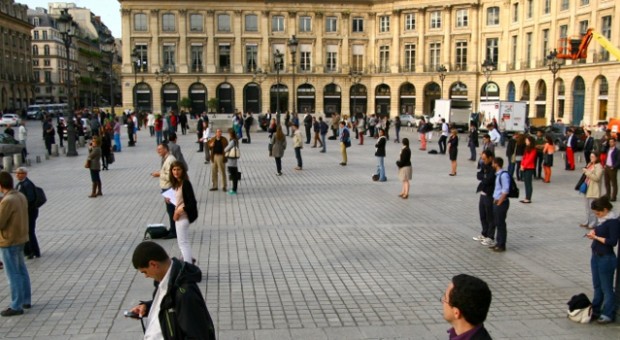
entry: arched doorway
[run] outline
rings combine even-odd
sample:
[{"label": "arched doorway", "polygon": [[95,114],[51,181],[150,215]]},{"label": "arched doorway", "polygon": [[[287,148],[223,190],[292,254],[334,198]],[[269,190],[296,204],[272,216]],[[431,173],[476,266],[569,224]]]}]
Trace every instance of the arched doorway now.
[{"label": "arched doorway", "polygon": [[350,87],[350,106],[357,117],[359,117],[365,113],[367,113],[367,88],[362,84],[356,84]]},{"label": "arched doorway", "polygon": [[450,86],[450,91],[449,95],[450,99],[465,100],[467,100],[468,96],[468,90],[467,85],[462,82],[459,81],[454,83]]},{"label": "arched doorway", "polygon": [[149,85],[145,83],[137,83],[134,88],[134,106],[137,111],[152,111],[152,93],[151,89]]},{"label": "arched doorway", "polygon": [[498,84],[492,81],[491,81],[487,83],[485,82],[482,87],[480,91],[480,95],[481,101],[496,101],[500,100],[500,90]]},{"label": "arched doorway", "polygon": [[297,92],[297,108],[295,108],[295,112],[306,113],[310,113],[314,112],[315,108],[315,89],[312,85],[308,84],[303,84],[298,87]]},{"label": "arched doorway", "polygon": [[167,112],[171,110],[178,111],[179,93],[179,89],[177,85],[173,83],[166,83],[162,88],[162,113]]},{"label": "arched doorway", "polygon": [[573,80],[573,89],[572,93],[573,97],[573,101],[572,124],[575,125],[580,125],[582,120],[583,120],[585,99],[585,83],[582,77],[578,76]]},{"label": "arched doorway", "polygon": [[253,82],[247,84],[244,88],[243,94],[244,98],[244,103],[243,108],[244,112],[261,113],[261,89],[259,84]]},{"label": "arched doorway", "polygon": [[516,98],[516,87],[513,81],[509,81],[507,85],[507,100],[510,101],[514,102]]},{"label": "arched doorway", "polygon": [[207,111],[206,103],[207,99],[207,90],[203,83],[195,83],[190,86],[189,91],[189,97],[191,101],[191,111],[190,113],[192,116],[200,114]]},{"label": "arched doorway", "polygon": [[340,113],[341,109],[341,87],[333,83],[329,83],[331,84],[326,85],[323,92],[324,96],[323,99],[323,104],[325,115],[330,118],[332,114],[336,113]]},{"label": "arched doorway", "polygon": [[234,112],[234,89],[232,85],[228,83],[223,83],[218,86],[216,92],[217,100],[218,98],[219,107],[217,111],[219,113],[230,113]]},{"label": "arched doorway", "polygon": [[546,114],[546,100],[547,92],[546,87],[547,89],[546,83],[542,79],[537,82],[536,87],[536,96],[535,100],[536,112],[536,118],[545,118]]},{"label": "arched doorway", "polygon": [[432,116],[435,106],[435,100],[440,99],[441,97],[441,89],[439,85],[435,82],[430,82],[425,85],[424,92],[424,112],[422,113]]},{"label": "arched doorway", "polygon": [[399,109],[400,114],[408,114],[415,115],[416,99],[416,90],[414,85],[408,82],[402,84],[399,90],[399,105],[400,111]]},{"label": "arched doorway", "polygon": [[389,116],[390,112],[390,104],[391,96],[390,87],[386,84],[381,84],[376,87],[375,94],[375,104],[376,108],[375,113],[379,116]]},{"label": "arched doorway", "polygon": [[278,98],[279,96],[279,106],[280,112],[286,111],[288,107],[288,87],[282,84],[273,84],[270,89],[270,112],[276,112],[277,108]]},{"label": "arched doorway", "polygon": [[[598,92],[598,120],[607,120],[607,116],[608,94],[608,86],[609,88],[608,82],[605,76],[601,76],[597,78]],[[595,123],[597,122],[592,122]]]}]

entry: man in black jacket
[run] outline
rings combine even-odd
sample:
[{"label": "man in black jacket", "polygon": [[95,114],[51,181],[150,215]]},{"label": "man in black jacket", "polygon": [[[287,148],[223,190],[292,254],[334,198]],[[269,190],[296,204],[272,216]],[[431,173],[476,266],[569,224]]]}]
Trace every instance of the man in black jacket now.
[{"label": "man in black jacket", "polygon": [[155,280],[156,288],[152,300],[143,302],[130,310],[141,318],[147,316],[148,320],[145,332],[145,338],[164,339],[215,339],[215,329],[202,294],[197,284],[202,279],[202,273],[197,266],[169,257],[165,250],[157,243],[146,241],[138,245],[134,251],[132,259],[133,266],[147,277]]},{"label": "man in black jacket", "polygon": [[384,161],[386,154],[386,144],[387,138],[383,129],[378,129],[378,135],[379,137],[375,146],[376,150],[375,155],[377,158],[377,171],[374,178],[381,182],[385,182],[387,179],[385,173],[385,168]]},{"label": "man in black jacket", "polygon": [[492,294],[486,282],[476,277],[465,274],[460,274],[453,277],[444,294],[441,298],[443,309],[444,319],[452,325],[452,328],[448,331],[450,339],[490,340],[491,336],[485,328],[483,323],[486,319],[492,299]]},{"label": "man in black jacket", "polygon": [[310,144],[311,139],[311,135],[312,123],[313,118],[311,114],[307,112],[307,110],[306,109],[304,120],[304,124],[306,136],[306,140],[305,144]]},{"label": "man in black jacket", "polygon": [[29,171],[24,167],[20,167],[16,169],[16,178],[17,180],[16,189],[26,197],[28,204],[28,215],[29,237],[29,241],[25,244],[24,251],[25,255],[29,260],[35,257],[39,258],[41,254],[35,231],[39,210],[36,204],[36,191],[34,183],[27,177]]},{"label": "man in black jacket", "polygon": [[494,154],[491,150],[484,150],[481,154],[481,162],[480,169],[477,174],[477,178],[480,182],[477,188],[476,192],[480,194],[479,205],[479,213],[482,230],[480,235],[473,237],[474,240],[481,242],[482,245],[489,246],[495,245],[495,228],[493,210],[493,193],[495,186],[495,172],[492,165]]}]

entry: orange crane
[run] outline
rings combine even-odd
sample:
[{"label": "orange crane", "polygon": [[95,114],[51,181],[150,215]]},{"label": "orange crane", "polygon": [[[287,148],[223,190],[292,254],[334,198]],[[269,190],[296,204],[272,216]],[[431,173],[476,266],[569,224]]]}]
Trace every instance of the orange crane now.
[{"label": "orange crane", "polygon": [[558,53],[556,57],[559,59],[567,59],[574,60],[587,58],[587,49],[593,37],[598,43],[617,59],[620,61],[620,50],[616,47],[606,38],[592,28],[589,28],[585,35],[581,38],[577,37],[562,38],[558,40],[559,44]]}]

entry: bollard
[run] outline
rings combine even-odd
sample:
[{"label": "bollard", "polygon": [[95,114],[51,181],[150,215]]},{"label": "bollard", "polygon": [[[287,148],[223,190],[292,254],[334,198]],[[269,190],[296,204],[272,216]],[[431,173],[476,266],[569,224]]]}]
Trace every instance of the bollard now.
[{"label": "bollard", "polygon": [[50,155],[46,153],[45,155],[45,159],[48,160],[50,159]]},{"label": "bollard", "polygon": [[29,168],[31,165],[31,160],[29,157],[27,160],[26,158],[26,163]]},{"label": "bollard", "polygon": [[36,163],[41,163],[41,157],[40,156],[36,156],[36,160],[35,158]]},{"label": "bollard", "polygon": [[51,145],[52,151],[52,156],[56,157],[60,156],[59,155],[58,145],[57,144],[53,144]]},{"label": "bollard", "polygon": [[78,136],[78,141],[79,147],[84,147],[85,145],[85,137],[83,136]]},{"label": "bollard", "polygon": [[6,156],[8,157],[3,157],[3,162],[2,160],[3,166],[3,170],[9,172],[9,173],[12,172],[12,157],[10,157]]},{"label": "bollard", "polygon": [[13,157],[13,163],[16,169],[22,165],[22,157],[21,153],[19,154],[14,154]]},{"label": "bollard", "polygon": [[64,146],[60,149],[62,150],[62,154],[65,155],[66,153],[66,147]]}]

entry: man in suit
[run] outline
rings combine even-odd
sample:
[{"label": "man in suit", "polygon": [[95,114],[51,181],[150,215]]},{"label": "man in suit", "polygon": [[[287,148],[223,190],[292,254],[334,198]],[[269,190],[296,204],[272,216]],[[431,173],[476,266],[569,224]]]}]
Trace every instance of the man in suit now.
[{"label": "man in suit", "polygon": [[574,131],[572,128],[568,128],[566,132],[567,136],[566,147],[566,166],[565,170],[569,170],[571,171],[575,170],[575,165],[574,152],[576,149],[577,140],[575,136],[574,135]]},{"label": "man in suit", "polygon": [[585,158],[584,159],[586,163],[588,163],[590,159],[590,155],[592,152],[594,148],[594,139],[591,135],[591,131],[589,130],[585,130],[586,138],[585,142],[584,143],[584,154]]},{"label": "man in suit", "polygon": [[616,147],[616,138],[610,138],[608,142],[609,144],[609,148],[607,152],[607,155],[604,166],[604,178],[605,182],[606,194],[610,199],[611,202],[616,201],[617,193],[617,171],[620,166],[620,155]]},{"label": "man in suit", "polygon": [[35,232],[36,224],[36,220],[38,217],[39,210],[36,205],[36,191],[34,183],[27,177],[29,171],[24,167],[20,167],[16,169],[16,177],[17,181],[16,190],[22,193],[26,197],[28,204],[28,214],[29,240],[25,245],[24,252],[28,259],[31,259],[35,257],[39,258],[41,254],[37,238]]}]

